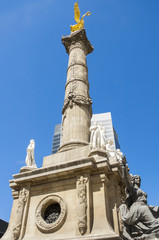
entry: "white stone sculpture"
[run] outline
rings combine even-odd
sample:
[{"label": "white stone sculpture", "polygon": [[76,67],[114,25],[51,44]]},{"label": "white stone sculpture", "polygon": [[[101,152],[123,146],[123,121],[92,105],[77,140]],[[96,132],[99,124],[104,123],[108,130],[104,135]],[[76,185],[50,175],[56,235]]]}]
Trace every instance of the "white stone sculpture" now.
[{"label": "white stone sculpture", "polygon": [[90,130],[91,133],[90,138],[90,147],[91,149],[95,149],[97,144],[97,129],[98,125],[97,127],[97,122],[95,122],[91,125]]},{"label": "white stone sculpture", "polygon": [[106,151],[108,155],[108,157],[114,157],[116,154],[115,150],[112,149],[113,141],[114,140],[109,139],[106,144]]},{"label": "white stone sculpture", "polygon": [[121,164],[122,164],[123,154],[120,149],[117,149],[116,151],[116,155],[117,161]]},{"label": "white stone sculpture", "polygon": [[102,123],[99,123],[98,128],[99,128],[100,138],[100,148],[104,149],[105,151],[106,147],[106,133],[105,128],[104,128]]},{"label": "white stone sculpture", "polygon": [[35,145],[35,141],[33,140],[34,139],[30,140],[30,143],[27,148],[27,153],[26,160],[25,161],[27,166],[33,168],[37,168],[35,161],[34,154]]},{"label": "white stone sculpture", "polygon": [[90,130],[91,133],[90,138],[90,147],[91,149],[95,149],[98,148],[106,150],[105,149],[106,141],[105,134],[105,130],[102,124],[103,123],[99,123],[99,124],[96,122],[95,122],[91,125]]},{"label": "white stone sculpture", "polygon": [[115,150],[113,149],[112,148],[113,144],[113,140],[109,139],[106,144],[106,150],[108,157],[116,157],[117,161],[121,164],[122,164],[123,154],[120,149]]}]

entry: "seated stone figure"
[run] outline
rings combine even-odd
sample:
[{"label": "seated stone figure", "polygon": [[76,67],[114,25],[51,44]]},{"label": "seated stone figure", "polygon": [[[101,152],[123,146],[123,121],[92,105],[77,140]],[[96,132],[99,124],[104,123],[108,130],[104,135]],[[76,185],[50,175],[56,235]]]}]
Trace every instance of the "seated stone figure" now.
[{"label": "seated stone figure", "polygon": [[159,222],[158,218],[159,216],[158,207],[151,207],[147,205],[147,195],[144,191],[140,189],[140,184],[141,180],[139,175],[131,176],[132,180],[131,183],[127,181],[128,179],[125,182],[127,187],[126,190],[126,200],[124,205],[123,203],[120,207],[121,218],[123,222],[124,227],[123,232],[123,239],[128,240],[132,239],[139,240],[150,239],[154,240],[155,239],[159,239]]}]

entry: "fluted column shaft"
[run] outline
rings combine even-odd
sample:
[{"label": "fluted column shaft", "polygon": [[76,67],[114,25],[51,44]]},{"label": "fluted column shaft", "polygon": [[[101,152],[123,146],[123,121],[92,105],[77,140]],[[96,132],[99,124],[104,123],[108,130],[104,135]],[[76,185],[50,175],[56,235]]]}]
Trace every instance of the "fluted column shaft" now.
[{"label": "fluted column shaft", "polygon": [[88,72],[86,59],[86,55],[92,52],[93,48],[88,40],[84,29],[75,32],[68,36],[62,38],[62,41],[66,49],[66,51],[69,55],[69,59],[67,71],[67,79],[65,89],[65,97],[63,109],[62,114],[63,112],[62,131],[63,129],[62,144],[60,148],[60,152],[66,150],[81,146],[87,145],[89,142],[89,130],[92,112],[91,104],[92,104],[89,94]]}]

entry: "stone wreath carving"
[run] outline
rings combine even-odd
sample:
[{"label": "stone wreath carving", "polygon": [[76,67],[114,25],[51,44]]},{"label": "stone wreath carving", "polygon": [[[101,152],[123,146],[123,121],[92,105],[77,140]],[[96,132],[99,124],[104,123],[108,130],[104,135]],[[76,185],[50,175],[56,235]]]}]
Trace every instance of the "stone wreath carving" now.
[{"label": "stone wreath carving", "polygon": [[77,105],[81,105],[90,106],[92,105],[92,101],[91,98],[87,98],[83,96],[74,94],[73,92],[70,92],[67,98],[65,99],[63,108],[62,113],[63,115],[65,111],[67,107],[68,107],[72,108],[74,104]]},{"label": "stone wreath carving", "polygon": [[24,188],[20,190],[19,195],[18,205],[16,213],[15,225],[13,229],[13,236],[14,240],[17,240],[19,237],[21,229],[22,222],[24,210],[25,205],[27,200],[29,196],[29,190],[26,188]]},{"label": "stone wreath carving", "polygon": [[[66,216],[66,205],[62,198],[57,195],[50,195],[41,200],[36,209],[35,216],[35,221],[37,226],[40,231],[45,232],[53,232],[59,229],[63,224],[65,220]],[[52,212],[52,216],[48,216],[46,219],[46,212],[47,212],[51,211],[48,209],[52,206],[56,206],[54,208],[55,212]]]},{"label": "stone wreath carving", "polygon": [[84,235],[86,233],[87,229],[87,189],[86,184],[88,180],[88,178],[86,177],[81,176],[77,181],[77,186],[78,202],[78,223],[79,233],[80,231],[81,235]]}]

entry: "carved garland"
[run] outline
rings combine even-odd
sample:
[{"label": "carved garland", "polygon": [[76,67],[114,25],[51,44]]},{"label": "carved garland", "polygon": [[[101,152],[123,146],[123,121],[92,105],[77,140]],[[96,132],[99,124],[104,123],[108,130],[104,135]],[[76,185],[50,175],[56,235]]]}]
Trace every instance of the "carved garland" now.
[{"label": "carved garland", "polygon": [[14,240],[17,240],[19,237],[21,229],[22,222],[24,210],[25,205],[27,200],[29,196],[29,190],[26,188],[22,188],[24,189],[20,190],[19,195],[18,205],[16,213],[15,225],[13,229],[13,236]]},{"label": "carved garland", "polygon": [[[53,232],[57,230],[61,227],[65,220],[66,214],[66,205],[62,199],[62,198],[56,195],[50,195],[41,200],[37,207],[35,214],[35,218],[36,224],[39,230],[43,232]],[[47,223],[44,219],[44,213],[46,209],[49,205],[54,204],[54,203],[58,203],[60,205],[61,211],[59,215],[59,216],[56,221],[51,223]]]},{"label": "carved garland", "polygon": [[84,235],[86,233],[87,229],[87,189],[86,184],[88,180],[88,178],[86,177],[81,176],[77,181],[77,186],[78,202],[78,227],[81,234],[82,235]]},{"label": "carved garland", "polygon": [[77,105],[81,106],[80,105],[90,106],[92,105],[92,101],[91,98],[87,98],[83,96],[74,94],[73,92],[70,92],[67,98],[65,99],[63,108],[62,113],[63,115],[64,113],[67,108],[68,107],[72,108],[74,104]]}]

